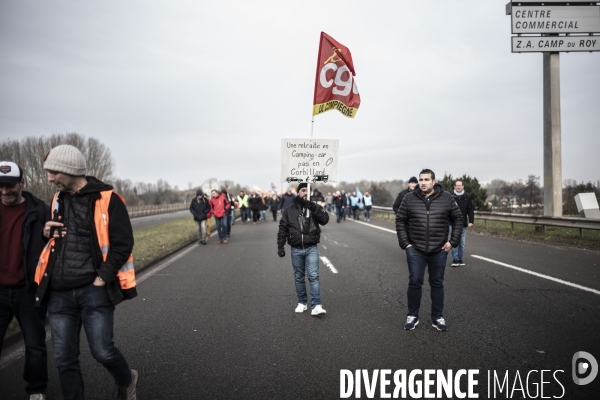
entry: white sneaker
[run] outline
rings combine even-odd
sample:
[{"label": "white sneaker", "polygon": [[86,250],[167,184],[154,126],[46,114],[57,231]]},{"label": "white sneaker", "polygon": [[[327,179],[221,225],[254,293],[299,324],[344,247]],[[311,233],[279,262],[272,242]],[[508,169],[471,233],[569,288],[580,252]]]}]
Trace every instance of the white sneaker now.
[{"label": "white sneaker", "polygon": [[301,313],[307,310],[307,305],[305,304],[298,303],[298,304],[295,310],[296,313]]},{"label": "white sneaker", "polygon": [[40,394],[33,394],[29,396],[30,400],[45,400],[46,398],[47,397],[43,394],[39,393]]},{"label": "white sneaker", "polygon": [[311,315],[316,316],[321,315],[326,313],[326,310],[321,307],[323,306],[320,305],[318,305],[314,307],[311,312]]}]

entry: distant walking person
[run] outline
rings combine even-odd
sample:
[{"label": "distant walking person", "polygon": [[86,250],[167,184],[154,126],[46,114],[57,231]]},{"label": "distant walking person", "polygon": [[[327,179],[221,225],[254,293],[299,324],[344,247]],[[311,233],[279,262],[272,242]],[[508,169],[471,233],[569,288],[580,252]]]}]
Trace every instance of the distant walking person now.
[{"label": "distant walking person", "polygon": [[[432,326],[440,331],[446,331],[448,327],[443,316],[444,302],[444,274],[448,252],[459,243],[462,227],[462,215],[452,195],[442,189],[441,185],[436,183],[434,172],[428,169],[423,169],[419,175],[419,187],[404,197],[396,218],[396,229],[400,247],[405,250],[409,269],[409,283],[407,292],[408,302],[408,314],[404,329],[413,330],[419,322],[419,312],[421,301],[425,269],[428,268],[431,291],[432,308],[431,313]],[[448,242],[448,220],[452,224],[453,234]]]},{"label": "distant walking person", "polygon": [[292,193],[291,187],[290,189],[289,187],[286,193],[282,195],[279,207],[283,214],[284,209],[290,206],[294,203],[296,197],[297,196]]},{"label": "distant walking person", "polygon": [[260,212],[262,201],[261,197],[254,191],[252,191],[250,196],[249,201],[250,208],[252,212],[253,224],[260,222]]},{"label": "distant walking person", "polygon": [[277,215],[280,203],[280,201],[278,197],[275,193],[273,193],[270,200],[270,207],[273,217],[273,221],[277,222]]},{"label": "distant walking person", "polygon": [[270,198],[266,195],[261,195],[263,194],[259,195],[261,201],[259,204],[260,216],[260,220],[265,222],[266,218],[266,211],[268,207],[267,202]]},{"label": "distant walking person", "polygon": [[207,221],[207,215],[211,212],[210,205],[206,199],[202,190],[197,190],[196,194],[196,198],[191,201],[189,209],[192,214],[197,227],[198,233],[198,244],[206,245],[207,237],[207,229],[206,225]]},{"label": "distant walking person", "polygon": [[373,203],[372,202],[372,198],[369,193],[370,192],[366,191],[363,197],[364,207],[364,211],[365,221],[370,221],[370,211],[372,207]]},{"label": "distant walking person", "polygon": [[329,220],[329,214],[320,206],[313,202],[307,200],[307,183],[300,183],[298,187],[298,194],[293,205],[284,210],[280,221],[277,239],[278,255],[284,258],[286,241],[291,245],[291,255],[296,291],[298,299],[298,304],[295,310],[296,313],[301,313],[307,310],[307,298],[305,276],[308,275],[312,308],[311,315],[316,316],[327,313],[321,304],[319,270],[319,253],[317,244],[320,240],[320,225],[326,225]]},{"label": "distant walking person", "polygon": [[346,220],[346,216],[349,212],[349,208],[350,202],[347,194],[346,194],[345,190],[341,189],[341,196],[343,200],[342,205],[342,209],[341,216],[344,221]]},{"label": "distant walking person", "polygon": [[63,399],[84,399],[84,382],[80,366],[80,331],[83,326],[92,355],[113,376],[120,399],[135,399],[138,373],[130,368],[123,354],[114,346],[114,306],[124,299],[132,298],[137,295],[132,253],[134,241],[131,223],[122,197],[113,191],[112,187],[91,176],[86,176],[86,160],[78,149],[69,145],[61,145],[52,149],[46,156],[43,167],[48,172],[48,180],[58,188],[51,205],[52,220],[46,223],[42,234],[49,240],[40,257],[35,276],[37,285],[36,305],[44,304],[47,300],[54,355],[58,370]]},{"label": "distant walking person", "polygon": [[[458,246],[452,249],[453,257],[452,267],[465,265],[463,257],[466,240],[467,227],[473,227],[474,221],[474,210],[472,202],[469,196],[465,192],[463,182],[460,180],[456,180],[454,187],[454,198],[460,210],[463,217],[463,228],[459,244]],[[450,226],[450,233],[452,233],[452,226]]]},{"label": "distant walking person", "polygon": [[41,235],[44,225],[50,218],[50,211],[48,205],[28,192],[23,190],[25,186],[23,172],[16,163],[3,160],[0,164],[0,253],[2,260],[0,264],[0,356],[5,333],[10,323],[15,316],[21,329],[25,348],[25,357],[23,377],[27,384],[25,389],[30,399],[44,399],[47,387],[48,377],[45,322],[47,306],[35,307],[35,287],[34,278],[37,260],[45,245]]},{"label": "distant walking person", "polygon": [[239,195],[237,196],[237,200],[239,203],[239,207],[241,215],[241,220],[243,225],[244,224],[250,221],[249,197],[244,191],[240,191]]},{"label": "distant walking person", "polygon": [[227,243],[226,236],[227,238],[227,214],[230,208],[230,204],[226,197],[215,189],[210,192],[212,197],[209,201],[210,206],[212,215],[214,216],[219,238],[219,243]]},{"label": "distant walking person", "polygon": [[333,201],[333,196],[331,192],[327,192],[329,193],[325,196],[326,210],[327,212],[331,212],[332,211]]},{"label": "distant walking person", "polygon": [[394,214],[397,214],[401,203],[403,199],[406,195],[407,194],[413,191],[416,186],[417,186],[418,182],[417,178],[413,176],[409,180],[408,187],[400,192],[399,193],[393,205]]},{"label": "distant walking person", "polygon": [[227,189],[223,189],[221,193],[226,198],[230,205],[230,207],[227,211],[226,214],[227,218],[226,227],[227,227],[226,232],[227,238],[229,238],[231,233],[231,227],[234,221],[235,216],[234,211],[234,199],[229,193]]},{"label": "distant walking person", "polygon": [[345,201],[345,196],[344,196],[339,192],[341,191],[336,191],[333,198],[333,203],[335,207],[336,218],[336,222],[339,223],[343,217]]},{"label": "distant walking person", "polygon": [[350,204],[352,211],[354,221],[355,220],[359,220],[359,208],[361,201],[360,197],[358,197],[356,192],[354,191],[353,191],[351,196],[350,197]]}]

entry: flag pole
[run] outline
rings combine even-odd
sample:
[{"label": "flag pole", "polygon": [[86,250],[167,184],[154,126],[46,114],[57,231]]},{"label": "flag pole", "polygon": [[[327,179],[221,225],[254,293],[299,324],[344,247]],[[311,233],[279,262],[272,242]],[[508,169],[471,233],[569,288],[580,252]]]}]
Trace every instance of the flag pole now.
[{"label": "flag pole", "polygon": [[[314,123],[314,115],[312,116],[311,127],[311,134],[310,138],[311,140],[313,139]],[[307,178],[307,192],[308,192],[307,196],[309,201],[310,201],[310,183]]]}]

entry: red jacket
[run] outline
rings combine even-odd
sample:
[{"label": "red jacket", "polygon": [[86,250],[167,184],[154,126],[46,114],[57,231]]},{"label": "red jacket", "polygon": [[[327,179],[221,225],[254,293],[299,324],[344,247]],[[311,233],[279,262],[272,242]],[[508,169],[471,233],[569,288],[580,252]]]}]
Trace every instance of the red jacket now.
[{"label": "red jacket", "polygon": [[219,193],[218,197],[209,199],[209,201],[212,214],[217,218],[223,218],[226,214],[226,210],[230,210],[230,203],[222,193]]}]

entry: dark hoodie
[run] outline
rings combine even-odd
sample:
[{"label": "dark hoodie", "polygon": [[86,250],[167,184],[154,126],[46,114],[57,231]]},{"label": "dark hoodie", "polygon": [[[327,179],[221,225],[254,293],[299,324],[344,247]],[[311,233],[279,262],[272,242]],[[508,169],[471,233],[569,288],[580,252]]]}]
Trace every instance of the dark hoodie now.
[{"label": "dark hoodie", "polygon": [[458,247],[463,227],[463,219],[460,210],[453,197],[449,192],[444,192],[440,184],[435,184],[433,193],[428,197],[424,195],[419,187],[405,196],[400,205],[396,220],[396,228],[400,248],[405,249],[410,244],[417,250],[423,253],[430,254],[439,252],[448,240],[449,231],[448,226],[452,225],[453,230],[449,242],[454,247]]},{"label": "dark hoodie", "polygon": [[[110,247],[106,261],[103,261],[102,253],[99,245],[94,222],[95,203],[100,197],[100,192],[112,190],[112,186],[106,184],[93,177],[86,177],[88,183],[81,190],[72,195],[65,192],[59,192],[58,201],[58,212],[67,229],[66,237],[57,240],[55,247],[58,251],[55,262],[50,262],[47,268],[50,273],[50,290],[66,290],[84,286],[91,284],[98,275],[106,282],[110,282],[115,279],[119,270],[127,261],[132,251],[134,242],[132,227],[125,204],[114,192],[110,199],[108,211]],[[46,294],[47,282],[44,277],[38,290],[38,296],[42,302]]]}]

